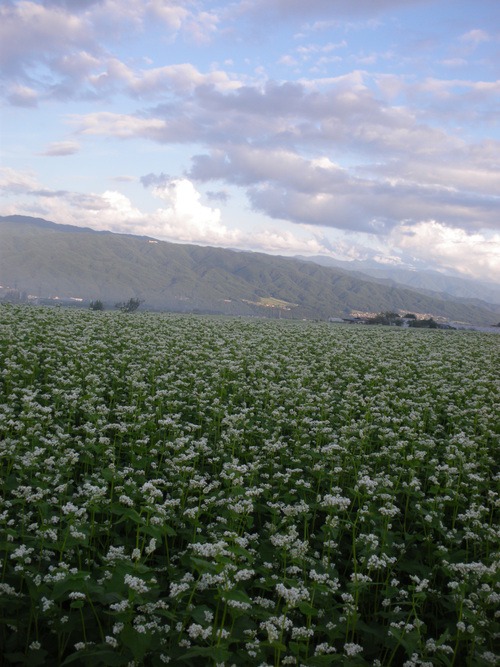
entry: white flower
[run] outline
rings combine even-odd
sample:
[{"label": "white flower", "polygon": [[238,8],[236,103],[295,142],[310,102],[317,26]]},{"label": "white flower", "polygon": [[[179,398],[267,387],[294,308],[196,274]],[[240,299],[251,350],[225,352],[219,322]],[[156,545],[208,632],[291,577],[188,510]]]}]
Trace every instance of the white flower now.
[{"label": "white flower", "polygon": [[133,576],[127,573],[124,578],[124,583],[128,585],[133,591],[140,593],[146,593],[149,589],[145,582],[141,578]]},{"label": "white flower", "polygon": [[114,611],[121,612],[127,610],[129,607],[129,601],[127,600],[122,600],[121,602],[110,604],[110,609]]},{"label": "white flower", "polygon": [[203,639],[207,639],[211,637],[213,630],[211,626],[204,628],[201,625],[193,623],[187,629],[187,631],[192,640],[200,637]]},{"label": "white flower", "polygon": [[296,588],[292,587],[288,589],[284,584],[280,583],[276,585],[276,590],[280,597],[281,597],[286,601],[288,605],[295,606],[304,600],[310,600],[310,594],[308,590],[303,586]]},{"label": "white flower", "polygon": [[54,601],[44,597],[41,598],[42,607],[42,611],[46,612],[54,606]]},{"label": "white flower", "polygon": [[362,653],[363,649],[359,644],[353,643],[348,643],[344,644],[344,651],[347,656],[355,656],[361,653]]},{"label": "white flower", "polygon": [[75,592],[70,592],[68,596],[70,600],[84,600],[87,598],[86,597],[85,593],[74,591]]},{"label": "white flower", "polygon": [[336,652],[336,649],[332,646],[325,642],[325,643],[318,644],[315,649],[315,651],[314,655],[321,655],[328,654]]},{"label": "white flower", "polygon": [[156,540],[155,538],[151,538],[151,539],[148,546],[145,547],[145,552],[148,556],[149,555],[155,551],[156,547]]},{"label": "white flower", "polygon": [[300,627],[292,627],[292,639],[306,639],[314,637],[314,631],[312,628]]},{"label": "white flower", "polygon": [[320,502],[323,507],[328,508],[332,507],[337,508],[344,510],[348,509],[351,503],[349,499],[339,494],[326,494]]}]

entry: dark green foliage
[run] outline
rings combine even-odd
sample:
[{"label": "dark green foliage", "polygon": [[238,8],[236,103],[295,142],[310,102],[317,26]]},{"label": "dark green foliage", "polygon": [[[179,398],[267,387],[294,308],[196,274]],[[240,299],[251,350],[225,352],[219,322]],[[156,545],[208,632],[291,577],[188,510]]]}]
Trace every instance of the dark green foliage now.
[{"label": "dark green foliage", "polygon": [[418,320],[416,319],[408,324],[410,327],[419,328],[439,328],[439,325],[435,322],[433,318],[428,318],[430,319],[424,319]]},{"label": "dark green foliage", "polygon": [[104,309],[104,305],[102,301],[98,299],[99,300],[91,301],[89,306],[90,310],[99,311],[103,311]]},{"label": "dark green foliage", "polygon": [[367,321],[370,324],[395,325],[400,326],[402,325],[402,320],[399,314],[395,312],[385,311],[387,312],[380,313],[373,318]]},{"label": "dark green foliage", "polygon": [[123,312],[128,313],[135,312],[139,307],[142,302],[136,298],[131,298],[126,302],[121,302],[116,304],[115,307]]}]

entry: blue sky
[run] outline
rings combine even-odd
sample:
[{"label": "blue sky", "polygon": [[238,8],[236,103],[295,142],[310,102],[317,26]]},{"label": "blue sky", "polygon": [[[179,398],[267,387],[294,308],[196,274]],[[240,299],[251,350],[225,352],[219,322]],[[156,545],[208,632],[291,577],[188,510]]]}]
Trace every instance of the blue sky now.
[{"label": "blue sky", "polygon": [[496,0],[307,0],[235,0],[229,3],[200,0],[5,0],[0,4],[1,120],[0,214],[26,214],[82,226],[152,236],[166,240],[293,255],[323,254],[344,260],[367,259],[395,265],[433,268],[500,283],[500,2]]}]

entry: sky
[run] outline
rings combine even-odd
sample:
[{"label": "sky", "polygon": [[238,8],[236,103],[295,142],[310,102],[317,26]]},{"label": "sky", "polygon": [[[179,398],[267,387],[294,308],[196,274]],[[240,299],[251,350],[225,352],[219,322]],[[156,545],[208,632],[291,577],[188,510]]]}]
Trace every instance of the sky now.
[{"label": "sky", "polygon": [[343,260],[368,260],[384,265],[432,269],[500,284],[500,0],[161,0],[0,0],[0,215],[32,215],[61,223],[149,236],[164,240],[287,255],[324,255]]}]

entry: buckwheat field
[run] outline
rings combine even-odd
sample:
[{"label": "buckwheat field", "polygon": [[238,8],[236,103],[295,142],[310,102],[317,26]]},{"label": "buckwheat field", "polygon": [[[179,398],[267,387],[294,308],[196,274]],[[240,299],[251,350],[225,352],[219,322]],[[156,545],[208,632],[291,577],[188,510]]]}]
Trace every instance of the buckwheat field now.
[{"label": "buckwheat field", "polygon": [[4,306],[0,308],[0,446],[2,471],[0,509],[0,645],[6,665],[183,665],[190,666],[367,665],[387,667],[484,666],[499,665],[500,619],[498,480],[500,335],[482,333],[336,325],[320,323],[106,312]]}]

